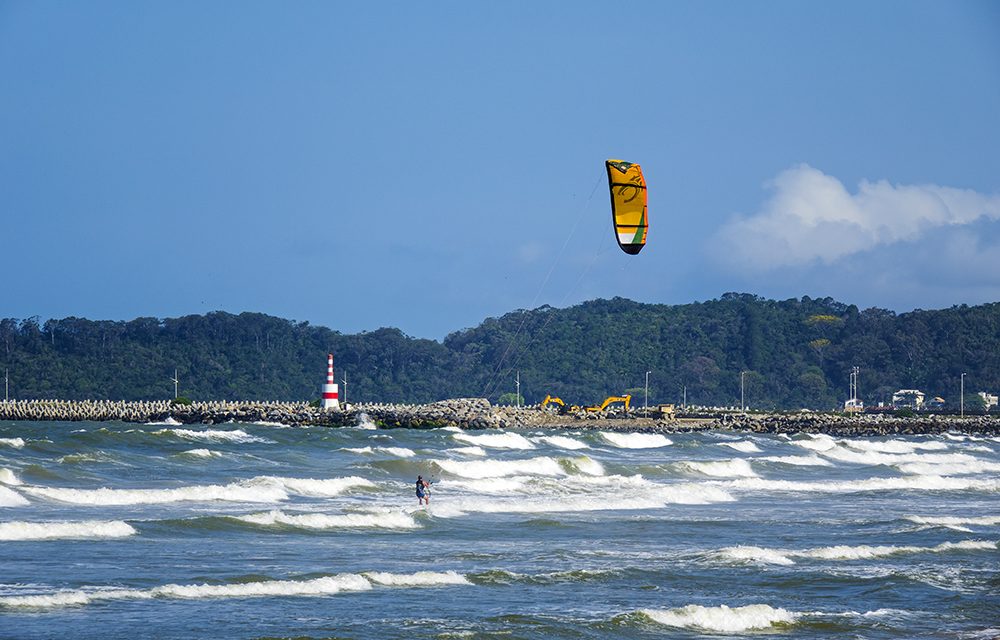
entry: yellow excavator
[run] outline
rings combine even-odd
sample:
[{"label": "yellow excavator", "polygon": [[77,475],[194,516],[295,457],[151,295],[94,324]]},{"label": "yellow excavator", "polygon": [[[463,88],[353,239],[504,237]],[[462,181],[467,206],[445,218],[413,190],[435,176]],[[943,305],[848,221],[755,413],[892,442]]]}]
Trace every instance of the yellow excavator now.
[{"label": "yellow excavator", "polygon": [[586,411],[591,412],[597,412],[604,411],[610,404],[617,402],[623,402],[625,411],[628,412],[630,407],[631,395],[626,395],[622,396],[611,396],[607,398],[599,405],[586,407]]},{"label": "yellow excavator", "polygon": [[555,404],[562,408],[565,408],[565,404],[564,401],[557,397],[554,397],[547,394],[545,398],[540,405],[542,409],[546,408],[550,403]]}]

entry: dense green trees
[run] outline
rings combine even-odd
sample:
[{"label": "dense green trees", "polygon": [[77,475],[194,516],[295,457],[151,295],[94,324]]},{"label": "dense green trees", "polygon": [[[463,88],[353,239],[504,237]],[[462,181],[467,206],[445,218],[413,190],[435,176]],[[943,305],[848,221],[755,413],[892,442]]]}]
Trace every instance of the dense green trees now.
[{"label": "dense green trees", "polygon": [[127,322],[95,321],[72,317],[40,323],[38,318],[0,320],[0,368],[9,368],[11,398],[149,399],[173,396],[172,372],[179,370],[181,394],[192,398],[309,400],[317,397],[325,374],[325,353],[335,353],[338,378],[349,377],[345,392],[349,401],[424,402],[451,397],[486,396],[494,401],[514,391],[514,372],[519,370],[523,397],[536,403],[549,393],[574,404],[589,404],[644,385],[644,372],[650,371],[649,403],[679,402],[685,389],[689,404],[739,405],[741,371],[748,405],[759,408],[836,408],[846,399],[851,366],[861,367],[860,395],[868,405],[887,400],[898,388],[918,388],[957,407],[960,375],[966,373],[966,391],[1000,391],[1000,303],[898,314],[880,309],[860,310],[828,298],[773,301],[746,294],[728,294],[707,302],[673,306],[642,304],[620,298],[592,301],[564,309],[519,310],[447,336],[443,342],[411,338],[390,327],[353,335],[255,313],[231,314],[220,312],[166,319],[140,318]]}]

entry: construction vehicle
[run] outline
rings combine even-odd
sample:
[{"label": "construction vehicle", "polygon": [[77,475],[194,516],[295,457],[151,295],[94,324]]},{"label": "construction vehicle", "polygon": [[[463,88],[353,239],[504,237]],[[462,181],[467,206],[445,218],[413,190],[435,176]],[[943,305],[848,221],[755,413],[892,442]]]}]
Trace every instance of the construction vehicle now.
[{"label": "construction vehicle", "polygon": [[665,419],[669,419],[671,420],[676,418],[675,404],[659,404],[656,409],[660,417]]},{"label": "construction vehicle", "polygon": [[617,402],[623,402],[625,411],[628,412],[630,407],[631,395],[626,395],[622,396],[611,396],[607,398],[599,405],[586,407],[586,411],[591,412],[599,412],[603,411],[611,404]]},{"label": "construction vehicle", "polygon": [[541,410],[546,410],[549,405],[557,405],[557,411],[560,415],[564,415],[580,411],[581,407],[577,405],[566,405],[562,399],[548,395],[547,395],[540,405]]},{"label": "construction vehicle", "polygon": [[558,405],[560,408],[564,409],[565,405],[564,401],[557,397],[554,397],[547,394],[545,398],[540,405],[542,409],[545,409],[550,403]]}]

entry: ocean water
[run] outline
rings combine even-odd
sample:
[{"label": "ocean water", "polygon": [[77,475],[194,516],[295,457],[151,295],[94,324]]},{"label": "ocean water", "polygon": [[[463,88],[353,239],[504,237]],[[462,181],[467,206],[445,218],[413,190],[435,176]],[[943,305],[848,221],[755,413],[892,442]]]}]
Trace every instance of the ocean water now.
[{"label": "ocean water", "polygon": [[[666,638],[780,636],[800,638],[993,638],[1000,635],[1000,439],[962,435],[850,439],[821,436],[766,436],[735,432],[655,435],[575,431],[462,432],[456,429],[293,428],[272,424],[213,425],[0,422],[0,638]],[[434,481],[430,507],[418,507],[412,486],[418,473]]]}]

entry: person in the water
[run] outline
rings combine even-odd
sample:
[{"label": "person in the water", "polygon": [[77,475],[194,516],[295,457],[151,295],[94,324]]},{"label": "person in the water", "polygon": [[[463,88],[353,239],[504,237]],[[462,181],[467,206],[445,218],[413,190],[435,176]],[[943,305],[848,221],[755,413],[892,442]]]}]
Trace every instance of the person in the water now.
[{"label": "person in the water", "polygon": [[429,505],[429,497],[430,493],[429,489],[430,483],[422,478],[419,474],[416,483],[416,495],[418,499],[418,504],[424,504]]}]

